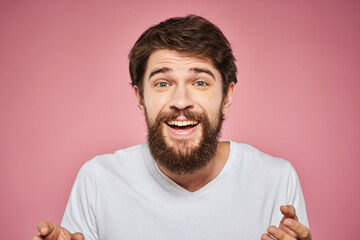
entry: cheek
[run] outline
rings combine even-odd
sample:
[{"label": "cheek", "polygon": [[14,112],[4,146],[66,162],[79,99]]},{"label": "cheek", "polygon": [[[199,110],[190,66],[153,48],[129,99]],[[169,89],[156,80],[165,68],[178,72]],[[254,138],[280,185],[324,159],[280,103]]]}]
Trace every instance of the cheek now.
[{"label": "cheek", "polygon": [[221,115],[222,105],[222,97],[217,95],[207,99],[204,103],[203,107],[207,114],[212,125],[216,125],[218,121],[219,117],[220,113]]},{"label": "cheek", "polygon": [[149,96],[148,98],[145,98],[144,104],[145,106],[147,118],[152,122],[154,122],[156,118],[161,111],[164,107],[164,104],[161,98],[157,96],[153,97]]},{"label": "cheek", "polygon": [[155,120],[157,115],[154,111],[154,109],[145,104],[145,116],[150,123],[154,123]]},{"label": "cheek", "polygon": [[211,127],[216,127],[218,123],[219,119],[219,115],[221,110],[221,103],[218,101],[208,101],[205,107],[203,104],[203,112],[204,110],[210,122]]},{"label": "cheek", "polygon": [[222,102],[222,94],[220,94],[217,92],[214,93],[206,96],[205,96],[201,99],[199,99],[199,101],[202,107],[208,114],[213,116],[218,114],[221,108]]}]

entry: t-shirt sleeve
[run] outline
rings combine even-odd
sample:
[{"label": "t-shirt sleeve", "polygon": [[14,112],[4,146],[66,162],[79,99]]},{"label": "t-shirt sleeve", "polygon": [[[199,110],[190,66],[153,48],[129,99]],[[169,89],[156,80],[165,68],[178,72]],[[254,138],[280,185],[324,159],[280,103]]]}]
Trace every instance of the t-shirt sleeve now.
[{"label": "t-shirt sleeve", "polygon": [[84,236],[86,240],[98,240],[98,236],[96,224],[96,179],[94,161],[89,161],[82,166],[77,176],[73,186],[65,212],[61,225],[72,233],[77,232],[81,232]]},{"label": "t-shirt sleeve", "polygon": [[289,172],[288,178],[287,197],[287,203],[288,205],[292,205],[295,207],[299,222],[308,227],[309,227],[304,197],[301,189],[300,182],[295,170],[292,166],[293,165],[289,164],[290,171]]}]

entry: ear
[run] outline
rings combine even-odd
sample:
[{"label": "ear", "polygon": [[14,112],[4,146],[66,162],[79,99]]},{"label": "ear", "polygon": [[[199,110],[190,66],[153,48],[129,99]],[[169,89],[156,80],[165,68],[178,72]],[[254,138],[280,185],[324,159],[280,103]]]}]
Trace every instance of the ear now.
[{"label": "ear", "polygon": [[137,103],[137,105],[143,115],[145,115],[145,107],[143,97],[141,95],[137,86],[134,86],[134,92],[136,97]]},{"label": "ear", "polygon": [[228,111],[232,103],[232,99],[234,92],[235,83],[233,82],[231,82],[229,87],[228,88],[227,93],[223,101],[222,106],[222,114],[224,114],[225,115]]}]

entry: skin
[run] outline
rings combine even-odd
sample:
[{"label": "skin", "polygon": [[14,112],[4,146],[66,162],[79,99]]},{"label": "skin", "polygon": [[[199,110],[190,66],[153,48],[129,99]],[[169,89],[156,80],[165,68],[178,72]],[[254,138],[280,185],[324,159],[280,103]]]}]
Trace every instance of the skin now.
[{"label": "skin", "polygon": [[[195,57],[187,54],[169,50],[158,50],[151,54],[148,61],[143,81],[143,97],[139,94],[137,86],[134,88],[137,99],[138,106],[144,115],[146,114],[151,124],[154,122],[159,113],[188,109],[194,112],[205,113],[209,118],[211,126],[215,126],[217,122],[219,111],[226,114],[231,104],[234,88],[233,82],[228,88],[228,92],[223,101],[222,80],[220,72],[214,67],[210,59]],[[193,192],[198,190],[204,186],[217,176],[225,165],[230,150],[229,143],[219,142],[216,154],[212,162],[202,169],[193,174],[177,175],[169,171],[161,165],[159,167],[163,173],[187,190]],[[167,144],[175,148],[180,146],[174,143],[173,139],[191,139],[191,144],[187,148],[191,149],[198,145],[202,136],[202,124],[201,121],[193,135],[180,137],[172,135],[165,123],[163,123],[163,131]],[[186,149],[178,149],[181,151]]]},{"label": "skin", "polygon": [[37,228],[40,234],[40,235],[34,237],[32,240],[84,240],[84,238],[83,234],[79,233],[77,233],[71,234],[69,231],[54,223],[45,221],[42,221],[38,223]]},{"label": "skin", "polygon": [[[188,108],[193,111],[202,112],[206,113],[210,120],[211,124],[215,124],[220,110],[225,115],[230,107],[234,91],[234,84],[232,83],[228,89],[227,94],[223,99],[221,75],[209,59],[196,57],[168,50],[158,50],[150,55],[144,76],[143,89],[143,98],[139,93],[138,88],[134,87],[135,95],[137,99],[137,104],[142,113],[147,115],[150,122],[154,122],[158,114],[163,111],[182,110]],[[224,166],[229,155],[230,149],[229,143],[219,142],[214,159],[204,168],[193,174],[179,175],[174,174],[163,167],[159,166],[162,172],[185,189],[191,192],[197,191],[211,181],[220,173]],[[268,233],[264,233],[261,237],[261,240],[271,240],[270,235],[274,236],[277,240],[291,240],[296,239],[307,240],[311,240],[311,233],[305,226],[298,222],[294,206],[281,206],[280,210],[284,216],[279,227],[271,226],[268,229]],[[71,234],[69,231],[54,223],[43,221],[38,223],[39,236],[35,236],[32,240],[84,240],[84,236],[80,233]],[[173,136],[164,123],[163,130],[167,143],[175,147],[173,139],[178,138],[184,138],[191,139],[191,145],[186,147],[191,148],[195,146],[199,143],[202,136],[201,122],[193,134],[186,136]],[[276,230],[277,233],[271,234],[271,230]]]}]

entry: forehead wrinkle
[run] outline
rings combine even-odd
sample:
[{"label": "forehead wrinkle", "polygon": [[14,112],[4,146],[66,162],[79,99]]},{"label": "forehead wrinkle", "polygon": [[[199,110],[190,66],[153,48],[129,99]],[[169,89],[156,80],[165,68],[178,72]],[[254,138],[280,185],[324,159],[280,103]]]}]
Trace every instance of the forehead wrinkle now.
[{"label": "forehead wrinkle", "polygon": [[[175,51],[167,50],[159,50],[151,54],[150,58],[147,65],[153,69],[149,74],[148,80],[150,80],[154,75],[178,72],[178,70],[182,71],[186,71],[196,75],[202,73],[208,74],[211,77],[216,81],[217,77],[217,72],[213,70],[213,65],[211,60],[207,58],[181,53]],[[183,70],[177,68],[182,66]],[[163,54],[167,52],[169,54]]]}]

